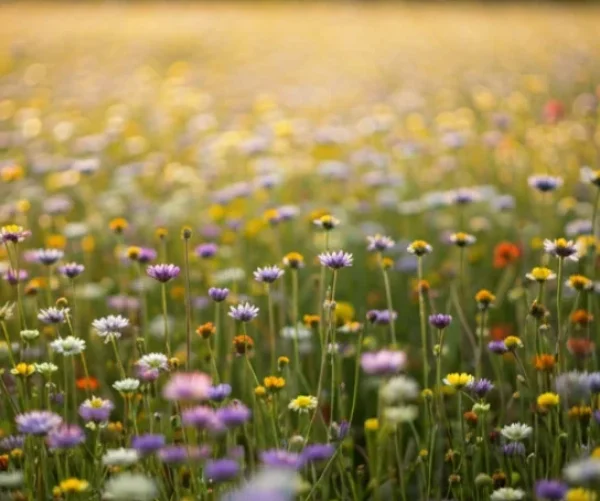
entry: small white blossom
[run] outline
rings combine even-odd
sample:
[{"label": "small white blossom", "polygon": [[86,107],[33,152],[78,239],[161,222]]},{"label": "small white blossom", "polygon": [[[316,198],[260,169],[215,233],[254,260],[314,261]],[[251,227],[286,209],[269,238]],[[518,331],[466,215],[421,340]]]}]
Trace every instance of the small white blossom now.
[{"label": "small white blossom", "polygon": [[57,339],[50,344],[51,348],[57,353],[63,354],[64,356],[68,356],[77,355],[83,352],[86,348],[86,344],[84,340],[71,336],[66,337]]},{"label": "small white blossom", "polygon": [[113,384],[113,388],[122,393],[130,393],[134,392],[138,389],[140,385],[140,381],[136,379],[132,378],[125,378],[125,379],[117,381]]},{"label": "small white blossom", "polygon": [[531,426],[525,424],[519,423],[514,423],[505,426],[501,429],[501,433],[503,437],[510,441],[521,441],[527,438],[532,434],[533,430]]},{"label": "small white blossom", "polygon": [[133,449],[118,448],[120,449],[108,449],[102,458],[102,463],[106,466],[128,466],[134,464],[138,461],[140,457],[138,451]]}]

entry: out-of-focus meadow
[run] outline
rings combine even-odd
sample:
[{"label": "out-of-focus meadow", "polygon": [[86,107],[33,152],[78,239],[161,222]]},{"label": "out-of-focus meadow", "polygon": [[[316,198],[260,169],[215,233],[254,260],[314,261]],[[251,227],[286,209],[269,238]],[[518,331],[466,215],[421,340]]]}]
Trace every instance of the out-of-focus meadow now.
[{"label": "out-of-focus meadow", "polygon": [[[600,170],[598,9],[582,6],[329,4],[150,4],[5,4],[0,11],[0,284],[2,343],[0,488],[18,499],[259,499],[414,499],[495,500],[534,499],[597,501],[600,472],[597,342],[599,327],[596,232]],[[262,465],[275,470],[278,481],[256,475]]]}]

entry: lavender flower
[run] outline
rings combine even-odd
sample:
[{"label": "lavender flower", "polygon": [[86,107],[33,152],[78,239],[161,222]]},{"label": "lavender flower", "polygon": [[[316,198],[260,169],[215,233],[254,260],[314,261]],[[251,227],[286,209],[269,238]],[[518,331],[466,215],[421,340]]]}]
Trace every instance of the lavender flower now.
[{"label": "lavender flower", "polygon": [[509,442],[502,447],[502,451],[503,455],[512,457],[513,456],[524,456],[526,453],[525,445],[521,442]]},{"label": "lavender flower", "polygon": [[210,387],[208,391],[208,397],[211,401],[220,402],[226,399],[231,393],[232,389],[231,385],[227,384],[220,384],[215,386]]},{"label": "lavender flower", "polygon": [[15,419],[17,426],[19,432],[28,435],[45,435],[52,430],[57,427],[62,423],[62,418],[58,415],[49,411],[31,411],[17,415]]},{"label": "lavender flower", "polygon": [[39,249],[35,251],[35,257],[36,261],[43,265],[50,266],[54,264],[64,257],[64,252],[58,249]]},{"label": "lavender flower", "polygon": [[535,489],[536,499],[547,501],[562,501],[568,490],[568,486],[564,483],[556,480],[540,480],[536,482]]},{"label": "lavender flower", "polygon": [[271,450],[266,450],[260,453],[260,459],[263,464],[270,467],[297,469],[302,465],[302,460],[300,455],[296,453],[278,449],[269,449]]},{"label": "lavender flower", "polygon": [[195,401],[208,399],[209,391],[211,384],[211,379],[208,375],[198,372],[191,373],[175,373],[166,384],[163,389],[163,397],[169,400],[176,400]]},{"label": "lavender flower", "polygon": [[208,294],[213,301],[217,302],[221,302],[225,300],[228,296],[229,294],[229,289],[225,288],[218,288],[212,287],[208,290]]},{"label": "lavender flower", "polygon": [[110,400],[106,400],[98,397],[91,397],[83,402],[79,407],[79,414],[84,421],[89,422],[95,422],[99,423],[108,421],[110,414],[114,408],[114,404]]},{"label": "lavender flower", "polygon": [[555,190],[563,185],[563,179],[560,177],[556,177],[548,175],[533,175],[528,178],[528,185],[533,188],[543,193],[550,192]]},{"label": "lavender flower", "polygon": [[158,456],[161,461],[168,464],[180,464],[187,463],[191,460],[197,460],[207,456],[210,454],[210,450],[205,448],[201,449],[202,448],[187,446],[168,445],[161,448],[158,452]]},{"label": "lavender flower", "polygon": [[242,425],[251,418],[251,412],[243,403],[236,401],[227,406],[217,409],[216,415],[223,424],[229,428]]},{"label": "lavender flower", "polygon": [[367,236],[368,245],[367,250],[371,252],[382,252],[391,248],[394,247],[395,243],[390,237],[384,236],[378,234],[373,236]]},{"label": "lavender flower", "polygon": [[25,439],[25,435],[10,435],[5,437],[0,440],[0,449],[4,451],[11,451],[14,449],[21,449],[24,447]]},{"label": "lavender flower", "polygon": [[72,425],[62,424],[50,431],[47,436],[47,442],[50,449],[66,449],[74,447],[85,441],[85,435],[82,429],[77,425]]},{"label": "lavender flower", "polygon": [[504,341],[500,340],[498,341],[492,341],[488,343],[488,348],[490,352],[497,354],[503,354],[509,352],[508,348],[504,342]]},{"label": "lavender flower", "polygon": [[452,321],[452,316],[444,314],[439,313],[437,314],[433,314],[429,316],[429,322],[431,326],[439,330],[442,330],[449,326]]},{"label": "lavender flower", "polygon": [[68,278],[73,279],[79,276],[85,269],[84,265],[73,262],[71,262],[63,265],[58,268],[59,273]]},{"label": "lavender flower", "polygon": [[371,352],[362,354],[361,361],[361,366],[366,374],[379,376],[396,374],[403,368],[406,362],[406,353],[398,351],[381,350],[377,352]]},{"label": "lavender flower", "polygon": [[351,267],[353,263],[353,258],[352,254],[341,251],[336,252],[329,252],[321,253],[318,257],[321,265],[335,270],[340,269],[346,267]]},{"label": "lavender flower", "polygon": [[254,274],[254,279],[259,282],[263,282],[269,284],[274,282],[284,274],[284,271],[279,268],[279,267],[275,265],[273,266],[267,266],[263,268],[258,267]]},{"label": "lavender flower", "polygon": [[199,257],[203,259],[208,259],[213,257],[217,254],[218,250],[218,246],[213,243],[204,243],[206,244],[201,244],[195,248],[195,254]]},{"label": "lavender flower", "polygon": [[159,264],[155,265],[147,266],[147,275],[162,283],[165,283],[178,276],[180,272],[180,268],[172,264]]},{"label": "lavender flower", "polygon": [[54,307],[48,307],[50,308],[40,310],[37,317],[42,322],[46,324],[53,324],[64,323],[66,320],[66,316],[70,310],[67,308],[61,309]]},{"label": "lavender flower", "polygon": [[312,444],[306,446],[303,450],[301,454],[301,461],[304,463],[311,463],[325,461],[329,459],[335,452],[334,446],[330,444]]},{"label": "lavender flower", "polygon": [[17,270],[9,269],[4,273],[4,279],[11,285],[15,285],[20,282],[24,282],[28,278],[29,274],[26,270],[20,270],[17,274]]},{"label": "lavender flower", "polygon": [[491,381],[487,379],[476,379],[478,380],[473,380],[466,385],[466,389],[470,392],[476,396],[480,398],[484,398],[494,387]]},{"label": "lavender flower", "polygon": [[204,468],[204,474],[207,479],[208,480],[215,483],[225,482],[233,479],[238,476],[240,469],[239,465],[236,461],[229,459],[221,459],[219,460],[213,460],[207,462]]},{"label": "lavender flower", "polygon": [[392,320],[395,321],[397,318],[397,312],[388,310],[371,310],[367,312],[366,317],[371,323],[379,325],[389,325]]},{"label": "lavender flower", "polygon": [[0,243],[11,242],[16,244],[23,241],[31,235],[31,231],[22,229],[24,228],[18,225],[10,224],[12,225],[7,225],[0,228]]},{"label": "lavender flower", "polygon": [[138,254],[137,261],[142,264],[146,264],[150,262],[155,260],[157,256],[157,252],[153,249],[151,248],[141,247]]},{"label": "lavender flower", "polygon": [[142,435],[137,435],[132,438],[131,447],[137,451],[141,454],[149,454],[155,452],[165,446],[165,439],[164,435],[160,434],[146,434]]},{"label": "lavender flower", "polygon": [[94,320],[91,325],[95,330],[98,336],[105,339],[105,343],[109,343],[112,338],[117,339],[121,337],[123,330],[129,326],[129,320],[119,315],[115,316],[110,314],[109,316]]},{"label": "lavender flower", "polygon": [[181,416],[181,423],[186,426],[191,426],[201,430],[208,430],[214,432],[222,431],[224,425],[218,418],[215,412],[211,407],[205,406],[196,406],[182,411]]},{"label": "lavender flower", "polygon": [[136,364],[141,371],[149,371],[153,370],[160,371],[168,371],[168,360],[167,356],[161,353],[150,353],[142,356],[136,363]]},{"label": "lavender flower", "polygon": [[228,315],[236,320],[243,322],[247,322],[257,317],[259,310],[259,308],[250,304],[247,301],[246,303],[240,304],[236,306],[231,306],[230,310]]}]

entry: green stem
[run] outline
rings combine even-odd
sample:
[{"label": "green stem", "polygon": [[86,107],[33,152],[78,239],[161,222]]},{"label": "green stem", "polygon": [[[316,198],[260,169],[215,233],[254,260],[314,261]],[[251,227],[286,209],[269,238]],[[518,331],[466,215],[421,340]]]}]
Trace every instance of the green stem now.
[{"label": "green stem", "polygon": [[[422,349],[423,367],[423,388],[426,389],[429,387],[428,380],[429,382],[429,371],[428,354],[427,331],[425,305],[423,291],[419,287],[419,313]],[[423,270],[422,257],[418,256],[418,279],[420,285],[423,279]]]}]

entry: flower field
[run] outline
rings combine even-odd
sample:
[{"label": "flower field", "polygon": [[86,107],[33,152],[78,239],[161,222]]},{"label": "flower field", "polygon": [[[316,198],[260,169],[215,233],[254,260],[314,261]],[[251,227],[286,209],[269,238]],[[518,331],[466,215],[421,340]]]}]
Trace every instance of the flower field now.
[{"label": "flower field", "polygon": [[600,501],[600,261],[598,236],[600,193],[600,39],[597,35],[600,10],[589,7],[350,4],[47,4],[4,4],[0,48],[0,498],[15,500],[177,500],[272,501],[313,500]]}]

